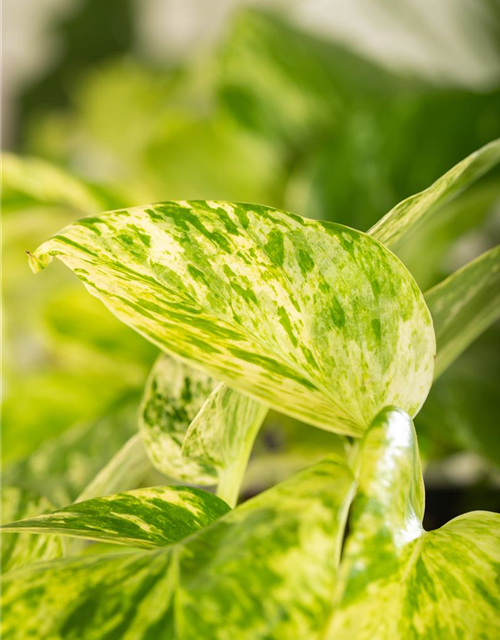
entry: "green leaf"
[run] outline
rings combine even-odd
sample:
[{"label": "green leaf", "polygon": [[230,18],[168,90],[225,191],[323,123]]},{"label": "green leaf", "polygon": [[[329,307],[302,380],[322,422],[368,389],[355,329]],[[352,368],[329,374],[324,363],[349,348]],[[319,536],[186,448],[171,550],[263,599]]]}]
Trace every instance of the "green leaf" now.
[{"label": "green leaf", "polygon": [[22,203],[25,205],[30,202],[46,205],[64,206],[82,213],[90,213],[99,211],[102,207],[102,201],[93,193],[92,189],[76,178],[58,167],[41,159],[33,158],[22,158],[10,153],[3,153],[1,158],[2,164],[2,204],[9,210],[9,205]]},{"label": "green leaf", "polygon": [[397,205],[371,228],[368,233],[388,247],[395,250],[420,225],[440,207],[457,195],[494,166],[500,161],[500,140],[496,140],[483,147],[470,155],[455,166],[425,190],[408,198]]},{"label": "green leaf", "polygon": [[433,318],[437,344],[435,374],[436,378],[482,333],[500,316],[500,246],[497,246],[453,274],[426,293],[425,297]]},{"label": "green leaf", "polygon": [[208,397],[218,383],[205,373],[195,370],[163,353],[155,363],[147,382],[142,403],[139,420],[140,433],[151,461],[157,469],[166,475],[182,481],[205,485],[214,485],[217,481],[217,470],[211,462],[195,460],[183,455],[182,447],[187,430]]},{"label": "green leaf", "polygon": [[425,532],[422,527],[423,501],[422,481],[415,434],[411,420],[401,411],[389,408],[379,415],[363,440],[360,453],[359,489],[352,508],[350,531],[343,556],[332,617],[325,639],[388,640],[395,638],[487,638],[497,636],[500,599],[497,585],[500,548],[500,514],[477,512],[458,517],[437,531]]},{"label": "green leaf", "polygon": [[87,556],[44,565],[43,570],[18,572],[3,585],[3,636],[5,640],[32,635],[40,640],[74,635],[83,640],[113,637],[164,640],[198,640],[202,638],[237,638],[243,640],[262,638],[313,639],[328,613],[339,560],[344,525],[353,490],[353,476],[342,460],[330,458],[236,508],[209,527],[168,549],[98,557]]},{"label": "green leaf", "polygon": [[183,455],[213,464],[217,468],[219,476],[219,485],[217,494],[231,506],[236,504],[241,484],[256,436],[268,411],[268,407],[230,388],[224,383],[220,383],[208,398],[188,429],[182,448]]},{"label": "green leaf", "polygon": [[229,510],[228,506],[214,495],[199,489],[184,487],[150,487],[76,503],[53,513],[6,524],[1,527],[3,531],[59,534],[96,540],[104,540],[118,544],[148,548],[173,544],[210,524]]},{"label": "green leaf", "polygon": [[85,285],[121,319],[164,350],[180,357],[238,390],[313,425],[359,437],[384,405],[397,404],[414,416],[428,394],[433,372],[434,337],[430,315],[415,281],[399,260],[374,239],[360,232],[333,223],[323,223],[262,206],[197,201],[160,204],[111,212],[78,221],[40,247],[30,259],[34,271],[44,268],[56,255],[84,281]]},{"label": "green leaf", "polygon": [[[21,568],[36,562],[45,561],[60,557],[63,551],[62,543],[58,538],[42,536],[34,537],[24,533],[20,533],[13,535],[1,535],[2,544],[1,563],[2,573]],[[49,501],[36,493],[16,487],[3,485],[1,499],[2,507],[2,523],[21,518],[28,518],[54,508]]]}]

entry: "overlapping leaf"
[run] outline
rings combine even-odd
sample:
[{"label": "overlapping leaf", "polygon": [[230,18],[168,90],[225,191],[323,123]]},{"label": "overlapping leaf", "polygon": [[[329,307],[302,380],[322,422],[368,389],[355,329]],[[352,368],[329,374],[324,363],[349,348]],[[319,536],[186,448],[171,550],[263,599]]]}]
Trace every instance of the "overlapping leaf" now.
[{"label": "overlapping leaf", "polygon": [[439,376],[468,346],[500,316],[500,245],[484,254],[452,275],[425,294],[426,300],[433,317],[438,349],[436,360],[435,377]]},{"label": "overlapping leaf", "polygon": [[[60,538],[41,536],[33,536],[20,532],[15,534],[1,535],[1,542],[2,549],[1,558],[1,569],[2,573],[21,568],[36,562],[45,561],[60,557],[63,551],[63,547]],[[31,491],[17,487],[3,485],[1,499],[2,513],[2,524],[11,520],[30,517],[54,508],[49,501],[41,496]]]},{"label": "overlapping leaf", "polygon": [[494,166],[500,161],[500,140],[496,140],[476,151],[451,169],[427,189],[406,199],[397,205],[370,229],[369,234],[381,241],[385,245],[393,249],[407,237],[435,211],[458,194]]},{"label": "overlapping leaf", "polygon": [[87,556],[44,565],[40,570],[16,572],[3,586],[3,636],[5,640],[32,635],[40,640],[76,635],[82,640],[112,637],[164,640],[236,637],[241,640],[269,637],[292,640],[315,637],[328,612],[337,571],[344,525],[353,490],[353,476],[340,458],[330,458],[251,500],[221,518],[210,527],[167,549],[97,557]]},{"label": "overlapping leaf", "polygon": [[343,556],[334,610],[325,638],[333,640],[353,639],[362,640],[404,638],[462,638],[475,639],[496,637],[500,629],[498,581],[498,560],[500,552],[500,515],[486,512],[475,512],[456,518],[437,531],[425,532],[421,523],[424,505],[422,481],[415,434],[411,420],[400,411],[389,409],[380,414],[366,435],[360,453],[359,490],[353,505],[350,532]]},{"label": "overlapping leaf", "polygon": [[118,544],[148,548],[172,544],[207,526],[230,509],[222,500],[212,494],[198,489],[185,487],[150,487],[80,502],[52,513],[5,524],[1,529],[11,532],[49,533],[100,540],[104,540]]},{"label": "overlapping leaf", "polygon": [[416,284],[397,258],[369,236],[340,225],[321,223],[265,207],[212,202],[168,203],[112,212],[80,220],[40,247],[30,259],[35,270],[45,267],[55,255],[70,267],[99,298],[122,320],[169,353],[173,353],[242,392],[315,425],[358,437],[384,405],[397,404],[413,415],[418,411],[430,387],[433,367],[434,339],[430,316]]}]

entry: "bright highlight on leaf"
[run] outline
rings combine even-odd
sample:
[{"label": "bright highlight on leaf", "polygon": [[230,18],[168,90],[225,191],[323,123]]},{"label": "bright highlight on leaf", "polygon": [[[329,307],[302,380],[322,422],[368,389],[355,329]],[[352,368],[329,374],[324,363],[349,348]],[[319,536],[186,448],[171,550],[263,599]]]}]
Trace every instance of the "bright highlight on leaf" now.
[{"label": "bright highlight on leaf", "polygon": [[458,517],[437,531],[425,532],[421,523],[424,503],[422,482],[416,437],[411,420],[401,411],[389,408],[381,413],[365,436],[360,451],[359,489],[352,508],[349,534],[342,560],[335,604],[325,640],[361,640],[405,638],[495,638],[499,628],[500,597],[497,586],[500,551],[500,515],[486,512],[474,512]]},{"label": "bright highlight on leaf", "polygon": [[400,261],[379,243],[363,233],[335,224],[317,222],[265,206],[203,202],[172,202],[111,212],[78,221],[40,247],[31,258],[32,267],[37,271],[57,256],[121,319],[157,345],[243,393],[316,426],[359,437],[384,405],[395,404],[414,416],[427,395],[433,375],[434,337],[430,315],[417,285]]},{"label": "bright highlight on leaf", "polygon": [[426,300],[433,317],[438,349],[436,360],[435,377],[439,376],[464,350],[500,316],[500,246],[497,246],[450,276],[425,294]]},{"label": "bright highlight on leaf", "polygon": [[397,205],[371,228],[368,233],[388,247],[394,249],[411,235],[411,233],[440,207],[457,195],[493,167],[500,161],[500,140],[496,140],[476,151],[452,168],[427,189],[406,199]]},{"label": "bright highlight on leaf", "polygon": [[112,543],[149,548],[173,544],[210,524],[229,510],[228,506],[213,494],[197,489],[185,487],[150,487],[80,502],[53,513],[6,524],[2,527],[2,531],[17,532],[47,533],[80,537],[96,540],[105,540]]},{"label": "bright highlight on leaf", "polygon": [[315,639],[319,623],[326,620],[336,579],[344,526],[354,487],[353,475],[340,459],[330,458],[236,508],[210,526],[172,547],[153,551],[73,558],[47,565],[42,569],[15,573],[3,586],[3,636],[5,640],[32,635],[40,640],[75,635],[82,640],[116,637],[128,637],[135,640],[197,640],[201,638],[232,637],[242,640],[254,640],[259,637]]}]

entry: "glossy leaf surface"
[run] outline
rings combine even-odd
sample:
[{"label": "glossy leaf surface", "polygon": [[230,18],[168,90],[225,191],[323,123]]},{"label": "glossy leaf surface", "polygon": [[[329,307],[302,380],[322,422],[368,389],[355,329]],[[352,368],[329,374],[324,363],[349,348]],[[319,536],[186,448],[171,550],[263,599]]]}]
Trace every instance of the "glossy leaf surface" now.
[{"label": "glossy leaf surface", "polygon": [[422,404],[432,381],[434,337],[430,316],[417,285],[399,260],[371,237],[343,226],[304,219],[292,214],[260,206],[197,201],[162,204],[117,211],[79,220],[39,248],[31,257],[31,266],[37,271],[57,256],[121,319],[166,351],[173,353],[242,392],[312,424],[359,437],[382,407],[393,403],[414,415]]},{"label": "glossy leaf surface", "polygon": [[210,524],[230,509],[222,500],[212,494],[198,489],[183,487],[149,487],[77,503],[53,513],[6,524],[1,529],[11,532],[51,533],[100,540],[104,540],[118,544],[148,548],[173,544]]},{"label": "glossy leaf surface", "polygon": [[[60,557],[64,551],[60,538],[41,536],[33,536],[20,532],[15,534],[2,534],[1,539],[2,550],[1,555],[1,567],[2,573],[21,568],[36,562],[45,561]],[[31,491],[16,487],[3,485],[2,490],[2,523],[21,518],[28,518],[53,508],[50,502],[41,496]]]},{"label": "glossy leaf surface", "polygon": [[388,247],[394,249],[404,240],[435,211],[466,188],[500,161],[500,140],[496,140],[478,150],[463,160],[451,169],[427,189],[404,200],[395,207],[370,229],[369,234],[376,238]]},{"label": "glossy leaf surface", "polygon": [[435,376],[439,376],[464,350],[500,316],[500,245],[484,254],[452,275],[425,294],[426,301],[432,314],[436,333],[437,349]]},{"label": "glossy leaf surface", "polygon": [[44,565],[41,570],[17,572],[3,587],[3,636],[6,640],[32,634],[41,640],[76,635],[83,640],[118,637],[140,640],[153,637],[157,640],[192,640],[236,637],[242,640],[270,637],[284,639],[315,638],[319,624],[326,619],[337,572],[344,524],[353,489],[353,476],[340,459],[330,458],[251,500],[222,517],[210,527],[167,549],[97,557],[87,556]]},{"label": "glossy leaf surface", "polygon": [[500,552],[500,515],[486,512],[474,512],[458,517],[436,531],[425,532],[421,524],[424,506],[423,487],[414,428],[408,416],[396,409],[388,409],[381,413],[365,436],[360,453],[359,489],[352,510],[349,535],[345,548],[332,619],[325,637],[332,640],[354,638],[361,640],[404,638],[454,638],[483,639],[495,637],[499,629],[498,559]]}]

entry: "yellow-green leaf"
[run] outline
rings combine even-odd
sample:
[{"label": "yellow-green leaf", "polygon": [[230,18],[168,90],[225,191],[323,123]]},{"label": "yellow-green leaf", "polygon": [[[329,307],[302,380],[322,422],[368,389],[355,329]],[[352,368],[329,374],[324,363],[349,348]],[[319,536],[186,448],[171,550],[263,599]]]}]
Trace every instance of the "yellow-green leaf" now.
[{"label": "yellow-green leaf", "polygon": [[345,521],[354,486],[352,474],[341,459],[330,458],[236,508],[205,529],[167,549],[101,556],[87,556],[46,564],[39,570],[16,572],[3,586],[3,640],[32,636],[40,640],[75,637],[81,640],[102,640],[113,637],[134,640],[194,640],[217,638],[245,640],[276,638],[283,640],[314,639],[327,618],[336,577]]},{"label": "yellow-green leaf", "polygon": [[430,315],[417,285],[400,261],[376,240],[360,232],[332,223],[324,223],[262,206],[198,201],[165,203],[111,212],[77,221],[40,247],[31,257],[31,265],[36,271],[57,257],[70,267],[93,293],[121,319],[157,345],[238,390],[308,423],[359,437],[376,414],[387,404],[396,404],[414,416],[427,396],[433,373],[434,337]]},{"label": "yellow-green leaf", "polygon": [[423,488],[414,427],[408,416],[396,409],[387,409],[379,415],[363,440],[360,453],[359,489],[352,508],[350,531],[344,551],[331,620],[324,640],[392,640],[396,638],[465,638],[475,640],[497,637],[500,630],[500,597],[498,589],[500,546],[500,514],[477,512],[458,517],[437,531],[425,532],[421,523],[423,511]]},{"label": "yellow-green leaf", "polygon": [[[20,532],[16,534],[1,535],[1,569],[2,573],[23,567],[36,562],[45,561],[60,557],[64,551],[60,539],[52,537],[40,536],[35,537]],[[3,485],[1,494],[2,524],[11,520],[30,517],[52,509],[53,505],[45,498],[31,491],[16,487]]]},{"label": "yellow-green leaf", "polygon": [[467,265],[427,292],[425,297],[433,318],[437,342],[437,350],[435,370],[435,377],[437,377],[482,333],[500,316],[500,246],[497,246]]},{"label": "yellow-green leaf", "polygon": [[214,495],[199,489],[184,487],[149,487],[77,503],[55,512],[2,525],[2,531],[16,532],[47,533],[107,541],[118,544],[148,548],[173,544],[210,524],[230,509],[226,504]]},{"label": "yellow-green leaf", "polygon": [[493,167],[500,161],[500,140],[495,140],[473,153],[456,165],[425,190],[404,200],[397,205],[371,228],[368,233],[393,250],[411,235],[415,229],[419,226],[440,207],[457,195]]}]

